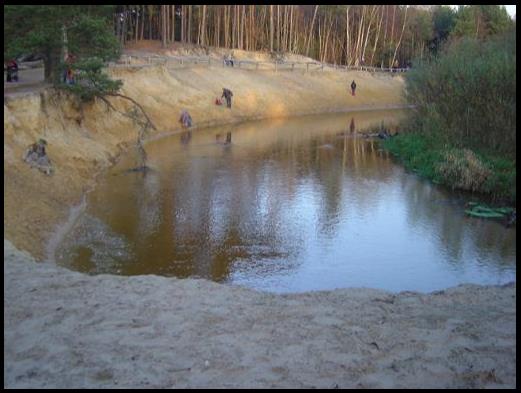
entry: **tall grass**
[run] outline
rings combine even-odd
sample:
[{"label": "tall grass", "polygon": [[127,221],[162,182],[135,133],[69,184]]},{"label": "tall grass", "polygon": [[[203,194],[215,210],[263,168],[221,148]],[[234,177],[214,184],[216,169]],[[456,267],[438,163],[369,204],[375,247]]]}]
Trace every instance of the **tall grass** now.
[{"label": "tall grass", "polygon": [[418,66],[409,73],[406,80],[406,94],[408,101],[416,105],[415,116],[416,129],[421,132],[431,134],[458,147],[468,147],[478,151],[492,152],[506,155],[515,160],[516,150],[516,43],[515,30],[502,35],[494,37],[485,42],[468,38],[453,43],[439,56]]}]

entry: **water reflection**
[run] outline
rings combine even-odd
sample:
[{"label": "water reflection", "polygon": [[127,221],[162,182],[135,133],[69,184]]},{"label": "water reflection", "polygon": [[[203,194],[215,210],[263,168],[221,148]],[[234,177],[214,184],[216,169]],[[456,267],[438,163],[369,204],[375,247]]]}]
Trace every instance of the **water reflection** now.
[{"label": "water reflection", "polygon": [[[104,253],[121,252],[123,238],[128,250],[113,272],[120,274],[157,274],[181,277],[197,276],[279,292],[366,286],[395,290],[434,290],[464,282],[495,283],[515,279],[515,229],[506,229],[496,223],[470,219],[463,215],[458,197],[407,173],[379,148],[376,140],[359,137],[358,133],[382,124],[390,128],[405,114],[396,110],[257,122],[185,133],[146,144],[152,171],[145,176],[124,171],[133,157],[125,157],[101,182],[89,198],[87,217],[95,217],[97,221],[83,219],[79,225],[81,231],[71,231],[61,246],[57,256],[60,263],[78,270],[96,273],[110,271],[110,265],[99,267],[100,257],[93,263],[98,241],[88,233],[100,230],[99,222],[104,223]],[[229,132],[234,138],[227,144],[225,137]]]},{"label": "water reflection", "polygon": [[185,145],[189,143],[191,139],[192,136],[192,132],[190,131],[185,131],[180,134],[180,138],[181,144]]}]

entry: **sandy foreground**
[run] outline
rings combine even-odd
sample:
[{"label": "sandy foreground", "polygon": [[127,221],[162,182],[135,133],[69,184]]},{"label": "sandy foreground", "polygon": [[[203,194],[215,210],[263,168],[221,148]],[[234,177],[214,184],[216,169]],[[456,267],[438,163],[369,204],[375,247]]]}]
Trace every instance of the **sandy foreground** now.
[{"label": "sandy foreground", "polygon": [[4,388],[95,388],[99,387],[200,388],[206,387],[235,388],[301,388],[305,387],[328,388],[473,388],[516,387],[516,283],[497,287],[466,285],[430,294],[404,292],[397,294],[371,289],[347,289],[286,295],[277,295],[195,279],[182,280],[155,276],[122,277],[109,275],[89,276],[44,263],[36,263],[29,254],[16,250],[9,241],[4,240]]}]

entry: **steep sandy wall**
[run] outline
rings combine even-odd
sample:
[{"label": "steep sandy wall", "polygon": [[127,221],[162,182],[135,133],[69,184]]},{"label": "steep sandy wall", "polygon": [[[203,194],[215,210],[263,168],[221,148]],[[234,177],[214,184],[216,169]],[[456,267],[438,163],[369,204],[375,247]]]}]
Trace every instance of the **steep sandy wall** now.
[{"label": "steep sandy wall", "polygon": [[[70,207],[79,203],[84,192],[93,185],[95,174],[112,163],[116,156],[136,140],[137,129],[128,118],[107,109],[103,102],[80,106],[67,95],[49,89],[41,92],[4,97],[4,234],[17,247],[28,251],[39,259],[45,257],[45,247],[58,224],[67,218]],[[241,70],[229,68],[200,66],[169,71],[162,66],[135,69],[110,69],[113,76],[124,81],[122,92],[138,101],[146,110],[159,130],[152,134],[175,132],[180,129],[178,119],[182,109],[188,109],[197,127],[237,122],[249,119],[291,116],[303,114],[343,111],[374,107],[379,108],[402,105],[403,80],[400,76],[379,75],[373,76],[367,73],[323,72],[282,72]],[[47,151],[56,171],[52,176],[47,176],[23,162],[22,158],[26,148],[41,137],[48,141]],[[214,104],[215,98],[220,96],[223,86],[234,91],[232,110]],[[122,111],[130,109],[127,101],[116,98],[111,100]],[[348,92],[348,85],[352,79],[356,79],[358,86],[356,98]]]},{"label": "steep sandy wall", "polygon": [[[113,70],[114,77],[122,79],[125,83],[123,90],[130,96],[139,99],[162,129],[169,130],[178,127],[177,120],[182,109],[189,109],[196,124],[202,126],[255,118],[280,117],[304,114],[343,111],[369,107],[383,107],[402,104],[403,79],[398,76],[392,76],[385,74],[372,75],[365,72],[318,72],[287,71],[275,73],[271,71],[240,70],[233,68],[199,66],[169,71],[163,68],[145,68],[134,72],[127,70]],[[223,86],[230,89],[234,92],[232,110],[214,105],[215,98],[221,96]],[[354,78],[358,84],[357,95],[352,97],[348,86]]]}]

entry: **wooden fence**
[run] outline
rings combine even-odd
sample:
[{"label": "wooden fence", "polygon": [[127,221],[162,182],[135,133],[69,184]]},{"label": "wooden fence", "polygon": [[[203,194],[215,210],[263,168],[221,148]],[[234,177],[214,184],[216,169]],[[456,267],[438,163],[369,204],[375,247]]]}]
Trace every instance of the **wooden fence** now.
[{"label": "wooden fence", "polygon": [[116,63],[109,63],[109,67],[143,67],[161,64],[169,68],[176,68],[194,65],[220,66],[234,68],[256,70],[291,71],[299,70],[312,71],[326,71],[330,70],[345,71],[353,70],[356,71],[399,73],[408,71],[408,68],[385,68],[365,66],[349,66],[332,64],[317,62],[296,62],[274,61],[264,61],[215,59],[211,57],[171,56],[161,56],[155,55],[145,56],[125,55]]}]

